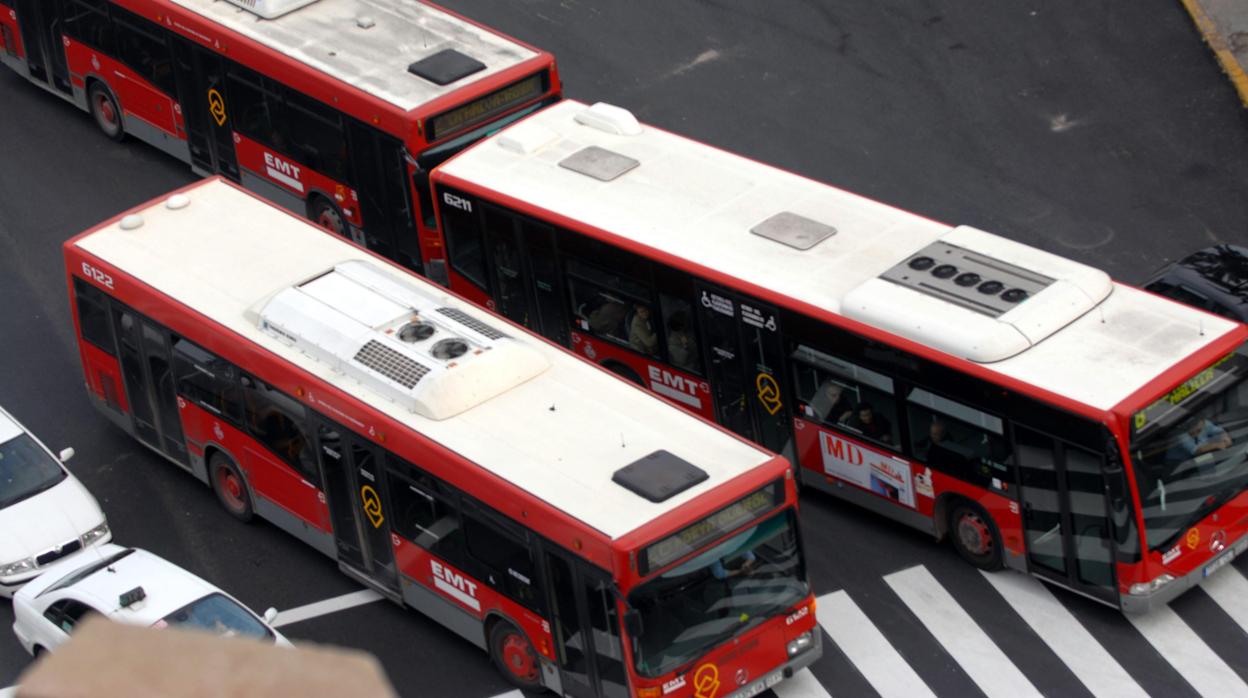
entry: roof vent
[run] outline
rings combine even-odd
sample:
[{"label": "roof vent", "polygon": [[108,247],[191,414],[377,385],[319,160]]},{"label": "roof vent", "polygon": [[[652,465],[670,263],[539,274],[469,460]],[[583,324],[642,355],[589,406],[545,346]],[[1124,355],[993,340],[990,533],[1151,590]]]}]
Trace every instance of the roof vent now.
[{"label": "roof vent", "polygon": [[784,211],[771,216],[751,229],[752,233],[803,251],[810,249],[824,240],[836,234],[836,228],[827,225],[791,212]]},{"label": "roof vent", "polygon": [[1099,270],[968,226],[959,226],[876,277],[852,289],[843,299],[842,310],[847,316],[957,356],[983,363],[1000,361],[1020,353],[1087,313],[1111,294],[1113,286],[1107,274]]},{"label": "roof vent", "polygon": [[605,182],[611,181],[637,167],[641,163],[634,159],[597,146],[587,146],[559,162],[559,166]]},{"label": "roof vent", "polygon": [[[439,291],[392,274],[370,262],[353,259],[294,287],[283,289],[248,314],[261,330],[416,414],[439,421],[484,402],[543,372],[548,364],[546,357],[529,346],[498,332],[466,311],[441,305],[448,300]],[[444,337],[437,341],[425,341],[437,335]]]},{"label": "roof vent", "polygon": [[445,49],[413,63],[408,66],[408,71],[417,76],[441,86],[447,85],[486,68],[485,64],[454,49]]},{"label": "roof vent", "polygon": [[679,457],[664,450],[658,450],[618,470],[613,474],[612,481],[654,503],[662,502],[708,479],[709,473]]},{"label": "roof vent", "polygon": [[318,1],[316,0],[226,0],[230,3],[253,13],[264,19],[273,19]]},{"label": "roof vent", "polygon": [[625,109],[602,102],[598,102],[575,115],[574,120],[578,123],[610,134],[630,136],[640,135],[642,131],[640,124],[632,113]]}]

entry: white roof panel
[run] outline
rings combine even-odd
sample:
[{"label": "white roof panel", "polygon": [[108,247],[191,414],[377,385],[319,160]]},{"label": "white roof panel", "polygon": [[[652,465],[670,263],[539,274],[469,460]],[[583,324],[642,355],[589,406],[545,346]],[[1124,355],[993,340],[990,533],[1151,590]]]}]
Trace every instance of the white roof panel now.
[{"label": "white roof panel", "polygon": [[[507,37],[492,32],[425,3],[414,0],[318,0],[272,19],[263,19],[250,11],[220,0],[171,0],[173,3],[400,108],[407,112],[461,87],[507,69],[536,56],[536,52]],[[443,86],[409,73],[408,65],[446,49],[453,49],[485,65],[484,69]]]},{"label": "white roof panel", "polygon": [[[684,412],[544,341],[529,336],[502,320],[329,234],[215,178],[186,191],[191,205],[173,211],[158,203],[138,212],[144,225],[125,231],[115,222],[77,241],[78,247],[132,275],[232,331],[326,381],[613,538],[619,538],[650,520],[771,459],[767,453]],[[438,420],[424,417],[255,326],[255,310],[283,291],[353,261],[363,261],[482,324],[501,328],[550,365],[546,370],[454,416]],[[652,503],[610,481],[614,471],[662,448],[708,472],[705,481],[661,503]]]},{"label": "white roof panel", "polygon": [[[984,362],[989,369],[1105,411],[1192,352],[1233,330],[1235,323],[1113,283],[1099,270],[973,228],[948,226],[646,125],[635,135],[612,133],[577,120],[589,107],[570,99],[538,113],[463,152],[439,167],[441,172],[681,258],[688,259],[804,303],[852,317],[960,357]],[[1040,280],[1044,288],[996,319],[960,304],[885,281],[880,277],[936,242],[962,247],[984,257],[989,265],[1002,262]],[[753,228],[784,211],[837,230],[806,251],[750,232]],[[560,166],[561,160],[590,146],[638,160],[638,166],[606,183]],[[891,298],[871,297],[872,288]]]}]

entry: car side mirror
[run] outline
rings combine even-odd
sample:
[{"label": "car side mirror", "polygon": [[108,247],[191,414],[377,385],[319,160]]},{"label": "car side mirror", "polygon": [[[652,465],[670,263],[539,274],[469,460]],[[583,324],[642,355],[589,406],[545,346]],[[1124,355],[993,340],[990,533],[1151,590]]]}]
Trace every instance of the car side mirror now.
[{"label": "car side mirror", "polygon": [[68,447],[63,449],[59,452],[59,460],[63,463],[67,462],[75,455],[75,451],[72,447]]},{"label": "car side mirror", "polygon": [[626,631],[631,638],[639,638],[643,635],[644,627],[640,613],[635,609],[626,609],[623,619]]},{"label": "car side mirror", "polygon": [[278,612],[276,608],[270,607],[264,612],[263,617],[266,623],[271,625],[276,619],[278,615]]}]

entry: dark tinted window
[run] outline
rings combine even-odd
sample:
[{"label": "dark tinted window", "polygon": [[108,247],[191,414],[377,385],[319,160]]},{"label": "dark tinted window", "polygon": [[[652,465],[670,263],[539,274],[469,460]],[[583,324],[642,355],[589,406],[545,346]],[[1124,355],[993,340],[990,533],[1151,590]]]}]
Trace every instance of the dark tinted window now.
[{"label": "dark tinted window", "polygon": [[474,574],[498,590],[533,610],[539,610],[535,567],[526,535],[519,529],[509,531],[475,505],[466,505],[464,515],[465,536],[469,553],[480,568]]},{"label": "dark tinted window", "polygon": [[442,191],[439,205],[447,242],[450,265],[455,271],[483,289],[487,288],[483,240],[473,202],[453,192]]},{"label": "dark tinted window", "polygon": [[232,365],[186,339],[175,337],[173,343],[177,392],[200,406],[237,424],[243,421],[243,402],[238,370]]},{"label": "dark tinted window", "polygon": [[228,76],[228,94],[236,128],[249,139],[283,152],[287,152],[286,141],[277,125],[283,124],[284,108],[272,82],[254,72],[232,64]]},{"label": "dark tinted window", "polygon": [[463,533],[456,508],[457,496],[453,491],[431,476],[388,453],[392,527],[397,534],[411,541],[458,568],[463,566]]},{"label": "dark tinted window", "polygon": [[154,85],[164,93],[173,95],[175,91],[172,56],[163,31],[158,27],[134,15],[114,7],[113,12],[117,51],[121,60],[141,77]]},{"label": "dark tinted window", "polygon": [[799,345],[792,353],[795,388],[794,395],[799,402],[798,411],[810,420],[892,448],[899,448],[899,425],[893,380],[885,375],[805,345]]},{"label": "dark tinted window", "polygon": [[659,349],[658,320],[655,316],[651,300],[651,289],[642,281],[607,271],[594,265],[568,259],[566,267],[568,283],[571,296],[571,306],[578,327],[597,336],[613,340],[643,354],[656,355]]},{"label": "dark tinted window", "polygon": [[86,340],[111,355],[116,355],[112,329],[107,310],[107,299],[102,292],[79,279],[75,278],[74,283],[81,335]]},{"label": "dark tinted window", "polygon": [[306,410],[302,404],[262,382],[248,376],[242,376],[246,430],[278,457],[295,468],[307,479],[315,483],[319,481],[310,439],[305,430]]},{"label": "dark tinted window", "polygon": [[52,604],[44,613],[45,618],[67,634],[72,633],[77,624],[89,613],[95,612],[95,610],[83,603],[73,599],[62,599]]},{"label": "dark tinted window", "polygon": [[109,54],[115,52],[114,31],[108,15],[108,3],[103,0],[65,0],[63,8],[65,33],[75,40]]},{"label": "dark tinted window", "polygon": [[285,126],[287,138],[287,152],[297,162],[338,182],[346,180],[346,142],[340,118],[337,112],[316,101],[289,90],[283,89],[287,106]]},{"label": "dark tinted window", "polygon": [[935,469],[983,487],[1003,489],[1013,480],[1011,451],[1004,434],[1002,419],[919,388],[912,388],[908,394],[906,409],[910,425],[911,447],[914,457]]}]

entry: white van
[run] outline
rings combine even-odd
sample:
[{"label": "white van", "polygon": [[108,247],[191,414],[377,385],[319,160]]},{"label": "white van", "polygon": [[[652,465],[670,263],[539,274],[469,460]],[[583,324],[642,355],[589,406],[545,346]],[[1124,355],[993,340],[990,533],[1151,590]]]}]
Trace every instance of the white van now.
[{"label": "white van", "polygon": [[0,597],[11,598],[21,586],[39,574],[45,566],[111,540],[111,533],[104,515],[95,499],[63,465],[73,454],[73,449],[64,449],[57,458],[7,412],[0,407]]}]

